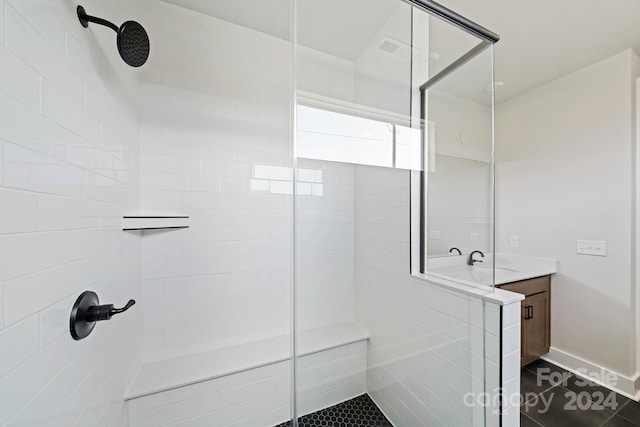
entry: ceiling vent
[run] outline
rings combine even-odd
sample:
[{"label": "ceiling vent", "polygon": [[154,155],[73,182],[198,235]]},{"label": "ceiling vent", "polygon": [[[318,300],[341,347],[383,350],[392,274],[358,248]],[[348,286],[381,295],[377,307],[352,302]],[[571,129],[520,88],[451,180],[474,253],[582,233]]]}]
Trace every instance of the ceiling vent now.
[{"label": "ceiling vent", "polygon": [[391,40],[387,38],[386,38],[382,40],[382,42],[378,45],[378,49],[384,52],[391,54],[395,54],[395,53],[400,47],[400,45]]},{"label": "ceiling vent", "polygon": [[376,45],[376,49],[381,52],[387,55],[390,55],[402,60],[409,60],[411,56],[411,46],[408,44],[399,41],[388,36],[384,36],[380,42]]}]

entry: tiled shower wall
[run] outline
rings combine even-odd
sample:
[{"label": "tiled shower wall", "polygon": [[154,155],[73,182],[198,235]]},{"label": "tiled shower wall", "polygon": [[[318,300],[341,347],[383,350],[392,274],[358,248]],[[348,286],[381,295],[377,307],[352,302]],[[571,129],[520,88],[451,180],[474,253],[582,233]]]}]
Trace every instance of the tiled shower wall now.
[{"label": "tiled shower wall", "polygon": [[[299,330],[306,330],[354,320],[354,170],[354,166],[349,164],[303,159],[298,160],[298,188],[296,204],[297,242],[297,314]],[[319,191],[307,193],[307,185],[304,181],[310,173],[320,177],[313,184]]]},{"label": "tiled shower wall", "polygon": [[146,232],[143,236],[142,291],[145,302],[143,346],[149,359],[169,357],[200,350],[227,346],[288,333],[290,321],[289,310],[291,223],[289,110],[290,98],[289,43],[226,22],[159,1],[148,1],[145,10],[150,22],[148,32],[157,44],[144,71],[141,98],[141,172],[142,208],[145,213],[185,214],[191,217],[189,229],[166,232]]},{"label": "tiled shower wall", "polygon": [[[290,287],[292,220],[292,202],[290,136],[290,93],[291,45],[287,41],[159,1],[151,0],[145,3],[149,34],[156,43],[148,64],[144,67],[141,100],[141,179],[143,212],[155,214],[187,214],[192,220],[188,230],[143,233],[142,293],[145,302],[143,344],[147,359],[165,358],[207,349],[229,346],[288,333],[290,324]],[[352,289],[353,167],[301,160],[298,186],[300,235],[300,327],[305,329],[353,320],[353,293]]]},{"label": "tiled shower wall", "polygon": [[[86,289],[98,292],[101,302],[122,305],[139,294],[139,236],[120,231],[121,216],[137,206],[137,115],[135,101],[138,86],[135,71],[120,61],[113,32],[101,27],[82,28],[78,21],[74,4],[65,0],[0,0],[0,237],[0,425],[93,426],[123,425],[126,421],[123,394],[138,357],[136,353],[138,307],[97,327],[91,336],[79,343],[72,340],[68,331],[69,313],[77,296]],[[90,12],[120,22],[138,17],[124,2],[87,1],[85,5]]]}]

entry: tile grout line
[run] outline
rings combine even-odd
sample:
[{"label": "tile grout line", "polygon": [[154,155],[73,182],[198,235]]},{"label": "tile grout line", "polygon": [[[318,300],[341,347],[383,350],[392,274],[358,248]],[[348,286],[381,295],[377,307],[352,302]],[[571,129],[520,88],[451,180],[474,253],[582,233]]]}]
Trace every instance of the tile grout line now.
[{"label": "tile grout line", "polygon": [[558,385],[554,385],[544,390],[543,391],[532,396],[528,400],[524,402],[525,404],[530,402],[538,398],[545,393],[553,389],[554,388],[558,387]]},{"label": "tile grout line", "polygon": [[530,417],[525,413],[521,411],[521,416],[523,416],[532,422],[536,425],[543,427],[544,427],[543,425],[537,422],[537,421]]},{"label": "tile grout line", "polygon": [[601,427],[605,426],[608,422],[612,420],[612,419],[617,417],[614,412],[614,414],[613,414],[603,422],[600,426]]},{"label": "tile grout line", "polygon": [[628,399],[624,404],[620,405],[620,407],[615,411],[613,413],[602,425],[602,426],[606,425],[606,423],[617,417],[621,418],[626,421],[633,423],[634,421],[622,415],[620,415],[620,413],[624,407],[629,406],[632,400],[633,399]]}]

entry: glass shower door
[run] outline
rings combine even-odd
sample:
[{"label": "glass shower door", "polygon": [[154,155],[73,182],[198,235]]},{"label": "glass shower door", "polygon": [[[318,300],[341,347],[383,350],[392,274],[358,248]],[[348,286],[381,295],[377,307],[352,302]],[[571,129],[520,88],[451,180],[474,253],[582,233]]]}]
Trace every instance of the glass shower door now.
[{"label": "glass shower door", "polygon": [[[492,409],[473,400],[496,387],[485,386],[485,338],[483,294],[492,292],[492,279],[485,287],[469,285],[471,292],[428,282],[420,272],[455,244],[464,255],[446,257],[446,262],[463,264],[473,247],[490,255],[492,244],[492,97],[482,89],[492,81],[492,64],[476,60],[478,66],[469,72],[474,78],[464,84],[450,78],[491,45],[400,0],[378,0],[366,2],[323,2],[322,6],[305,0],[296,2],[295,173],[294,201],[295,353],[294,369],[296,417],[304,423],[317,420],[356,425],[366,419],[365,425],[424,426],[483,426]],[[479,157],[454,159],[456,144],[472,149]],[[466,193],[461,190],[471,180],[476,182]],[[462,245],[455,236],[464,236],[468,244]],[[465,108],[473,118],[467,121]]]}]

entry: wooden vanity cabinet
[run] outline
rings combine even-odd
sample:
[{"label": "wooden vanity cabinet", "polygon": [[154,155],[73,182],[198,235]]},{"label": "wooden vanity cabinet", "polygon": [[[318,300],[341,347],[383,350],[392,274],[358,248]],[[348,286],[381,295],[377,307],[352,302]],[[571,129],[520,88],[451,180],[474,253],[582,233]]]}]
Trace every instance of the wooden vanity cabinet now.
[{"label": "wooden vanity cabinet", "polygon": [[550,348],[550,276],[541,277],[500,285],[498,286],[502,289],[522,294],[526,297],[521,303],[521,366],[524,366],[538,359],[542,355],[548,352]]}]

